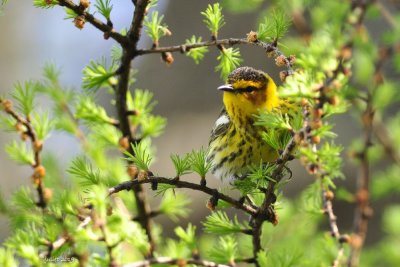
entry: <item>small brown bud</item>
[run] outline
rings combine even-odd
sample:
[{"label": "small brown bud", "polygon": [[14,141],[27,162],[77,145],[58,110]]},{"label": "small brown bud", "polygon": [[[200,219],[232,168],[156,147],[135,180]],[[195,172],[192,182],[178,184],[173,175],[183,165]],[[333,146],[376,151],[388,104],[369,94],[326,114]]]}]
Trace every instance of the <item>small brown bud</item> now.
[{"label": "small brown bud", "polygon": [[306,106],[309,105],[309,101],[305,98],[302,98],[300,103],[302,106]]},{"label": "small brown bud", "polygon": [[365,203],[367,202],[369,198],[369,194],[368,190],[362,189],[360,190],[356,193],[356,199],[357,203]]},{"label": "small brown bud", "polygon": [[358,249],[362,247],[363,243],[363,239],[360,235],[356,234],[353,234],[350,236],[349,243],[354,249]]},{"label": "small brown bud", "polygon": [[130,164],[127,168],[127,172],[130,177],[132,180],[136,179],[139,173],[139,168],[137,166]]},{"label": "small brown bud", "polygon": [[251,31],[247,34],[247,41],[250,42],[256,42],[258,39],[257,32]]},{"label": "small brown bud", "polygon": [[290,64],[294,64],[296,60],[296,59],[295,55],[290,55],[288,58],[288,59],[290,63]]},{"label": "small brown bud", "polygon": [[140,170],[138,174],[137,178],[139,182],[144,181],[148,178],[148,172],[143,170]]},{"label": "small brown bud", "polygon": [[312,129],[320,129],[318,128],[322,127],[322,121],[319,119],[317,119],[313,121],[312,120],[311,125]]},{"label": "small brown bud", "polygon": [[351,58],[352,56],[352,50],[350,46],[344,46],[346,47],[342,47],[342,49],[340,51],[340,56],[343,60],[347,60]]},{"label": "small brown bud", "polygon": [[276,55],[276,51],[275,50],[271,50],[266,52],[267,57],[271,58],[269,57],[275,57]]},{"label": "small brown bud", "polygon": [[342,70],[343,74],[347,77],[350,77],[352,74],[352,72],[350,68],[343,68],[343,72]]},{"label": "small brown bud", "polygon": [[85,22],[85,17],[82,15],[75,17],[74,21],[73,21],[75,26],[79,29],[81,29],[79,30],[83,29],[86,21]]},{"label": "small brown bud", "polygon": [[216,207],[215,206],[213,202],[212,200],[211,202],[210,198],[207,202],[206,206],[209,210],[214,211]]},{"label": "small brown bud", "polygon": [[53,2],[53,0],[46,0],[46,4],[49,5],[51,5]]},{"label": "small brown bud", "polygon": [[379,58],[387,58],[390,54],[390,52],[388,48],[386,47],[380,47],[378,52],[379,54]]},{"label": "small brown bud", "polygon": [[381,71],[378,71],[374,73],[373,78],[374,83],[378,84],[382,84],[384,81],[384,79]]},{"label": "small brown bud", "polygon": [[2,104],[4,111],[9,112],[12,110],[13,105],[11,101],[7,99],[6,99],[2,101]]},{"label": "small brown bud", "polygon": [[308,163],[308,161],[307,157],[303,156],[301,158],[300,156],[300,161],[303,165],[307,165]]},{"label": "small brown bud", "polygon": [[328,100],[331,105],[335,106],[339,104],[340,102],[339,97],[335,95],[335,96],[330,97],[329,100]]},{"label": "small brown bud", "polygon": [[163,52],[162,55],[162,59],[167,65],[171,65],[174,61],[174,59],[171,52]]},{"label": "small brown bud", "polygon": [[289,75],[287,71],[281,71],[279,74],[281,81],[284,82]]},{"label": "small brown bud", "polygon": [[368,206],[366,206],[362,211],[362,215],[363,217],[368,219],[372,217],[374,212],[372,208]]},{"label": "small brown bud", "polygon": [[332,201],[334,198],[334,193],[331,191],[329,190],[325,192],[325,197],[327,200]]},{"label": "small brown bud", "polygon": [[299,133],[297,133],[296,135],[295,133],[294,140],[296,144],[300,144],[301,143],[303,139],[302,136],[301,137]]},{"label": "small brown bud", "polygon": [[34,173],[33,175],[37,177],[42,178],[44,177],[46,173],[46,168],[45,170],[44,166],[40,165],[36,167],[35,166]]},{"label": "small brown bud", "polygon": [[103,37],[106,41],[107,40],[110,38],[110,32],[104,32]]},{"label": "small brown bud", "polygon": [[41,178],[33,174],[31,177],[32,181],[32,183],[36,186],[38,186],[41,182]]},{"label": "small brown bud", "polygon": [[15,125],[15,128],[17,132],[21,132],[25,130],[23,124],[19,122],[18,121]]},{"label": "small brown bud", "polygon": [[321,118],[323,114],[323,110],[320,108],[316,108],[314,109],[313,110],[313,116],[315,119],[319,119]]},{"label": "small brown bud", "polygon": [[24,132],[20,134],[20,137],[22,141],[24,141],[28,140],[29,136],[26,132]]},{"label": "small brown bud", "polygon": [[283,55],[281,55],[275,58],[275,62],[278,67],[281,67],[286,65],[286,60],[287,60],[285,56]]},{"label": "small brown bud", "polygon": [[311,137],[311,140],[313,144],[318,144],[322,141],[321,140],[320,136],[316,135],[315,135]]},{"label": "small brown bud", "polygon": [[317,173],[318,167],[318,166],[319,165],[315,164],[312,163],[308,165],[307,168],[308,172],[313,175]]},{"label": "small brown bud", "polygon": [[42,150],[43,146],[43,142],[39,140],[37,140],[33,143],[34,151],[36,152],[40,152]]},{"label": "small brown bud", "polygon": [[183,259],[179,259],[176,261],[176,265],[179,267],[183,267],[187,265],[187,260]]},{"label": "small brown bud", "polygon": [[342,243],[349,243],[350,239],[350,236],[346,234],[342,235],[339,237],[339,242]]},{"label": "small brown bud", "polygon": [[48,188],[44,188],[43,193],[43,197],[46,203],[49,203],[51,199],[52,199],[53,193],[52,189]]},{"label": "small brown bud", "polygon": [[106,214],[107,216],[111,216],[113,213],[113,207],[110,205],[108,205],[106,210]]},{"label": "small brown bud", "polygon": [[119,144],[120,148],[124,149],[122,150],[127,150],[129,147],[129,138],[127,137],[121,137],[119,140]]},{"label": "small brown bud", "polygon": [[88,0],[80,0],[80,6],[84,9],[88,8],[90,5],[90,1]]},{"label": "small brown bud", "polygon": [[340,81],[336,80],[335,79],[332,83],[332,87],[335,89],[340,89],[342,87],[342,83]]}]

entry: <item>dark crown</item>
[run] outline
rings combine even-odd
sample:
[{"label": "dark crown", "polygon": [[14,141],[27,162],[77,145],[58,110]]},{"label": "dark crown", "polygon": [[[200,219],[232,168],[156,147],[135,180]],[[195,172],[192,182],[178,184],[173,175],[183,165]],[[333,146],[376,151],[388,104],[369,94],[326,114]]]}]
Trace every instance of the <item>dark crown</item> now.
[{"label": "dark crown", "polygon": [[251,67],[240,67],[233,71],[229,74],[227,82],[230,84],[232,84],[240,80],[253,81],[257,82],[266,83],[267,82],[267,78],[264,72],[255,69]]}]

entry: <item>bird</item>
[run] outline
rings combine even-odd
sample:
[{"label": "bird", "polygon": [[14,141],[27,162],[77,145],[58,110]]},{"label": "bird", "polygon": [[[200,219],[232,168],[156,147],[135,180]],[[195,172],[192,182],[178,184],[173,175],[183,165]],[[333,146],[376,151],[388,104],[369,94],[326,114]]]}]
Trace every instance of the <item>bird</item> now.
[{"label": "bird", "polygon": [[255,125],[256,116],[264,111],[271,112],[287,112],[287,108],[286,101],[279,98],[276,85],[272,78],[265,72],[249,67],[239,67],[230,73],[227,79],[227,83],[218,87],[218,90],[223,92],[223,108],[211,132],[206,160],[211,166],[211,172],[218,178],[232,180],[242,179],[247,173],[250,165],[272,162],[278,158],[278,152],[264,141],[262,137],[262,132],[268,129]]}]

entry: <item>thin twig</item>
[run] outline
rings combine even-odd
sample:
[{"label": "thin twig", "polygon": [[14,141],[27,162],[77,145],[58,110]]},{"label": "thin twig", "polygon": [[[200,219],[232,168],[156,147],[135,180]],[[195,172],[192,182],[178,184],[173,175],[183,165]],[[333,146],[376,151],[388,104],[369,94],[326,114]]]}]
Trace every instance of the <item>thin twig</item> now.
[{"label": "thin twig", "polygon": [[351,242],[351,249],[349,258],[347,264],[349,267],[358,266],[360,254],[365,240],[368,228],[368,221],[372,214],[372,210],[369,204],[369,191],[370,169],[369,159],[367,155],[368,151],[372,144],[373,126],[374,110],[372,106],[372,98],[369,94],[366,108],[362,115],[362,119],[364,135],[363,149],[356,155],[361,160],[360,167],[360,172],[357,181],[357,189],[356,196],[357,204],[354,221],[354,229]]},{"label": "thin twig", "polygon": [[[250,41],[246,39],[242,38],[230,38],[228,39],[224,39],[214,40],[196,43],[190,44],[184,44],[166,47],[159,47],[148,49],[143,49],[137,50],[136,54],[139,56],[141,55],[152,54],[156,53],[156,54],[168,52],[177,52],[186,53],[192,49],[202,47],[217,46],[217,47],[222,45],[227,46],[232,46],[241,44],[257,46],[263,48],[266,52],[271,53],[275,53],[276,56],[284,55],[277,47],[274,43],[266,43],[258,40],[254,41]],[[287,59],[285,62],[289,74],[293,73],[292,67],[292,63]]]},{"label": "thin twig", "polygon": [[[288,161],[292,159],[292,153],[296,145],[294,137],[292,137],[281,154],[277,160],[277,165],[276,167],[271,175],[271,180],[265,192],[265,196],[263,202],[255,215],[252,216],[253,224],[252,243],[253,241],[253,254],[254,258],[257,258],[257,255],[262,248],[261,244],[262,226],[265,221],[268,221],[275,225],[279,222],[278,221],[273,205],[276,200],[275,187],[280,181],[283,177],[283,173],[285,166]],[[256,266],[260,265],[256,262],[254,262]]]},{"label": "thin twig", "polygon": [[84,16],[85,20],[87,21],[95,27],[116,41],[122,46],[124,47],[128,45],[127,38],[113,29],[114,28],[110,26],[105,23],[104,23],[95,17],[91,14],[85,11],[78,5],[69,0],[58,0],[58,2],[60,6],[64,6],[72,10],[77,14],[83,16]]},{"label": "thin twig", "polygon": [[[63,235],[55,241],[49,244],[48,243],[48,248],[46,252],[40,254],[39,257],[42,258],[48,258],[50,257],[52,252],[57,249],[63,246],[65,243],[70,242],[71,242],[71,238],[67,235]],[[80,230],[86,227],[91,221],[91,217],[87,215],[77,227],[77,230]]]},{"label": "thin twig", "polygon": [[342,243],[339,247],[335,260],[333,262],[332,267],[339,267],[340,265],[340,261],[344,254],[344,247]]},{"label": "thin twig", "polygon": [[37,173],[37,168],[41,166],[41,160],[40,153],[43,147],[43,145],[40,140],[38,140],[36,133],[29,119],[30,118],[24,118],[15,112],[12,108],[12,102],[9,100],[5,100],[0,98],[0,105],[9,105],[9,107],[4,107],[4,111],[16,120],[16,122],[22,124],[27,130],[21,133],[29,137],[34,155],[34,162],[32,163],[32,167],[35,171],[36,176],[34,181],[38,195],[39,201],[35,204],[43,210],[47,207],[47,202],[45,196],[43,178],[41,174]]}]

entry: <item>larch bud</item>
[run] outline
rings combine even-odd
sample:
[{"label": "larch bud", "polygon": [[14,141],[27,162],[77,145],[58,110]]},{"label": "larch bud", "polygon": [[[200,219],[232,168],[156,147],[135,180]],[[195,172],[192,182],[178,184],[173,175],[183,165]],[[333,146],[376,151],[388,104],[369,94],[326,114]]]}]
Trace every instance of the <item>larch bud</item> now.
[{"label": "larch bud", "polygon": [[347,60],[351,58],[352,56],[352,48],[349,46],[345,46],[341,48],[340,52],[340,56],[343,60]]},{"label": "larch bud", "polygon": [[22,123],[18,122],[15,124],[15,128],[17,132],[21,132],[24,131],[24,127]]},{"label": "larch bud", "polygon": [[331,191],[329,190],[325,192],[325,197],[327,200],[332,201],[334,198],[334,193]]},{"label": "larch bud", "polygon": [[320,136],[316,135],[315,135],[311,137],[311,140],[313,144],[318,144],[322,141],[321,140]]},{"label": "larch bud", "polygon": [[301,106],[305,106],[309,105],[309,101],[305,98],[302,98],[300,104],[301,102]]},{"label": "larch bud", "polygon": [[137,178],[137,177],[139,173],[139,168],[137,166],[130,164],[127,168],[127,172],[130,177],[132,180]]},{"label": "larch bud", "polygon": [[107,216],[111,216],[113,213],[113,207],[110,205],[108,205],[106,211]]},{"label": "larch bud", "polygon": [[44,200],[46,203],[50,202],[50,200],[51,200],[53,196],[53,192],[52,189],[48,188],[44,188],[43,192],[43,196]]},{"label": "larch bud", "polygon": [[34,173],[33,175],[39,178],[43,178],[44,177],[46,173],[46,168],[45,170],[44,166],[40,165],[36,167],[35,166]]},{"label": "larch bud", "polygon": [[119,144],[120,148],[124,149],[122,150],[127,150],[129,147],[129,138],[125,136],[126,137],[121,137],[119,140]]},{"label": "larch bud", "polygon": [[215,205],[211,199],[210,198],[207,202],[206,206],[209,210],[214,211],[216,207],[215,206]]},{"label": "larch bud", "polygon": [[363,239],[360,235],[356,234],[352,234],[350,237],[349,242],[351,246],[355,249],[360,249],[358,248],[362,247],[363,243]]},{"label": "larch bud", "polygon": [[7,100],[3,100],[2,103],[2,104],[4,111],[9,112],[10,112],[13,106],[12,102],[10,100],[6,99]]},{"label": "larch bud", "polygon": [[86,21],[85,22],[85,17],[81,15],[76,17],[75,16],[74,22],[73,20],[75,26],[79,29],[83,29]]},{"label": "larch bud", "polygon": [[322,127],[322,121],[319,119],[317,119],[313,121],[312,120],[311,125],[312,129],[318,129]]},{"label": "larch bud", "polygon": [[39,140],[36,140],[33,144],[34,151],[36,152],[40,152],[42,150],[43,146],[43,142]]},{"label": "larch bud", "polygon": [[340,102],[339,97],[335,95],[335,96],[330,97],[329,100],[328,100],[331,105],[335,106],[339,104]]},{"label": "larch bud", "polygon": [[187,260],[185,259],[179,259],[176,261],[176,265],[179,267],[182,267],[187,266]]},{"label": "larch bud", "polygon": [[163,52],[162,55],[162,59],[167,65],[171,65],[174,61],[174,60],[173,56],[171,52]]},{"label": "larch bud", "polygon": [[288,58],[288,59],[290,63],[290,64],[294,64],[296,60],[296,59],[295,55],[290,55]]},{"label": "larch bud", "polygon": [[247,41],[250,42],[256,42],[258,40],[257,33],[258,32],[250,31],[247,35]]},{"label": "larch bud", "polygon": [[320,108],[315,108],[314,110],[313,108],[312,114],[313,112],[313,117],[316,119],[320,119],[323,114],[323,110]]},{"label": "larch bud", "polygon": [[279,55],[279,56],[275,58],[275,62],[278,67],[281,67],[286,65],[286,60],[287,60],[285,56],[283,55]]},{"label": "larch bud", "polygon": [[137,177],[138,181],[145,181],[148,177],[148,172],[143,170],[140,170]]},{"label": "larch bud", "polygon": [[342,243],[349,243],[350,239],[350,236],[346,234],[342,235],[339,237],[339,242]]},{"label": "larch bud", "polygon": [[88,0],[80,0],[80,6],[84,9],[88,8],[90,5],[90,1]]},{"label": "larch bud", "polygon": [[281,71],[279,74],[281,81],[284,82],[288,76],[289,76],[288,71]]}]

